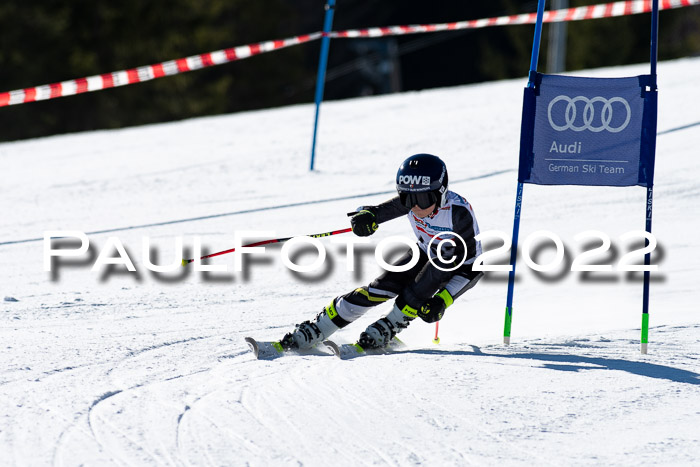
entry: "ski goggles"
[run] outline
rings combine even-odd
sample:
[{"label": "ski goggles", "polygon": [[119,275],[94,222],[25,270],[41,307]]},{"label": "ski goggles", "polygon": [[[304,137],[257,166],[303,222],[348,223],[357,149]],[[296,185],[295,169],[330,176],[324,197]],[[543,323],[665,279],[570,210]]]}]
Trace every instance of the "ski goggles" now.
[{"label": "ski goggles", "polygon": [[422,209],[425,209],[430,207],[437,202],[437,198],[434,192],[403,192],[399,194],[400,201],[403,205],[409,209],[410,209],[417,205]]}]

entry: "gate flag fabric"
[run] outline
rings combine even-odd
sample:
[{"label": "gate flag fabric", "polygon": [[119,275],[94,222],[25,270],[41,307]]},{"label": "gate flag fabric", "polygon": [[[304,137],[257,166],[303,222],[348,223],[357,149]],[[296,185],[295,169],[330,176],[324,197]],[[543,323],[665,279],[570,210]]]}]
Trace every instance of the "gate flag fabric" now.
[{"label": "gate flag fabric", "polygon": [[591,78],[541,74],[536,72],[532,87],[525,88],[521,137],[519,182],[545,185],[634,186],[653,187],[656,128],[657,92],[650,75],[621,78]]}]

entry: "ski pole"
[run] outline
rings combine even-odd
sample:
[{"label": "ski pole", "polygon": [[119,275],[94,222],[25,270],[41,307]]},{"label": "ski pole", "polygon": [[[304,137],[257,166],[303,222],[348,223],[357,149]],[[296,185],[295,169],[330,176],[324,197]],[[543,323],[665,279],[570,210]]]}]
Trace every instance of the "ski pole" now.
[{"label": "ski pole", "polygon": [[[253,247],[276,243],[283,243],[295,237],[287,237],[285,238],[281,238],[265,240],[241,246],[244,247]],[[350,232],[352,228],[348,228],[339,230],[322,233],[305,235],[309,237],[317,238],[330,236]],[[235,251],[235,248],[226,250],[203,256],[199,260],[227,254]],[[195,260],[193,259],[183,259],[182,262],[183,267]]]},{"label": "ski pole", "polygon": [[435,324],[435,338],[433,339],[433,343],[438,344],[440,343],[440,339],[438,335],[439,325],[439,321],[436,321]]}]

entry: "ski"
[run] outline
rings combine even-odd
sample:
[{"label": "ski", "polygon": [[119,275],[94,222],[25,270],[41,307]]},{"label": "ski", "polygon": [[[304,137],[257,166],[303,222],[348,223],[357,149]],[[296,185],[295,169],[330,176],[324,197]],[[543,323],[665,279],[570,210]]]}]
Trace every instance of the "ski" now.
[{"label": "ski", "polygon": [[365,349],[357,343],[351,344],[338,344],[329,340],[323,342],[328,348],[332,350],[333,354],[337,357],[344,360],[350,359],[364,355],[380,355],[389,354],[402,349],[406,348],[406,345],[395,336],[390,342],[388,346],[384,348],[370,349]]},{"label": "ski", "polygon": [[285,350],[282,346],[279,341],[258,341],[251,337],[245,337],[245,341],[250,349],[258,360],[272,360],[282,356],[291,354],[300,355],[314,355],[329,356],[333,353],[325,352],[318,347],[326,348],[323,346],[315,347],[310,349],[298,350]]}]

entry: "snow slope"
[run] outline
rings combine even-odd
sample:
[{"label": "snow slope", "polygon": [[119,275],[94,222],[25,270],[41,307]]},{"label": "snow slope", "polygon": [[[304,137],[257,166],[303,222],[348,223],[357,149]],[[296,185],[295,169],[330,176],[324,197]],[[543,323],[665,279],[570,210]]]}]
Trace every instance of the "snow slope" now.
[{"label": "snow slope", "polygon": [[[228,272],[196,273],[191,266],[171,273],[153,274],[144,266],[142,236],[150,237],[160,264],[180,260],[175,238],[182,237],[189,256],[196,236],[210,253],[232,248],[234,232],[269,230],[282,237],[346,228],[347,211],[391,197],[396,167],[409,154],[427,151],[441,156],[449,166],[453,190],[470,199],[482,230],[512,231],[523,79],[323,104],[316,172],[307,171],[313,107],[306,105],[119,130],[69,135],[1,144],[0,303],[2,353],[0,375],[0,465],[586,465],[696,465],[700,452],[700,321],[697,314],[700,172],[697,144],[700,137],[700,58],[659,63],[660,106],[653,230],[660,243],[653,261],[661,267],[651,286],[650,354],[639,355],[642,286],[639,275],[566,273],[536,275],[520,260],[515,295],[512,346],[501,345],[506,289],[504,274],[492,274],[450,307],[440,325],[441,344],[431,343],[435,327],[417,321],[401,335],[410,348],[398,354],[341,361],[329,356],[290,356],[267,362],[254,360],[242,338],[249,335],[262,339],[278,339],[296,323],[314,316],[335,296],[370,281],[380,271],[368,249],[349,273],[343,247],[324,240],[330,258],[322,272],[294,275],[281,262],[279,245],[248,262],[245,272],[234,272],[231,254],[212,259],[208,264],[228,267]],[[521,239],[544,228],[562,237],[570,259],[581,250],[572,237],[591,228],[608,233],[615,249],[607,261],[614,264],[631,247],[618,238],[627,231],[644,229],[644,188],[537,187],[525,186]],[[43,271],[43,233],[50,229],[88,232],[91,250],[80,258],[62,261],[52,273]],[[120,266],[90,270],[109,237],[118,237],[136,266],[135,274]],[[389,309],[381,307],[336,334],[338,342],[352,342],[366,326]],[[382,225],[371,245],[391,235],[411,235],[404,219]],[[590,76],[628,76],[647,73],[647,65],[585,72]],[[314,260],[304,253],[300,264]]]}]

